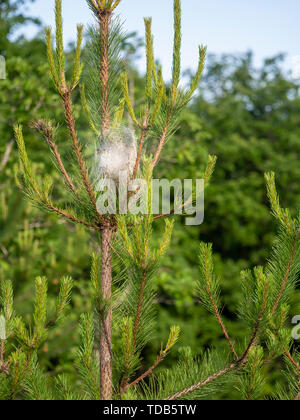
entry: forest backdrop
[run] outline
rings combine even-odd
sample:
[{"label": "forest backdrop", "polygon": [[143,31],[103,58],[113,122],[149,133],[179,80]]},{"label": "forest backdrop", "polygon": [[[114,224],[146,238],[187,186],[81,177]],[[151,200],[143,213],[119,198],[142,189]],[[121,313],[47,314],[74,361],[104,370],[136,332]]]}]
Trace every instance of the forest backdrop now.
[{"label": "forest backdrop", "polygon": [[[205,75],[195,99],[182,116],[180,129],[166,147],[157,176],[163,178],[200,178],[209,154],[218,155],[218,164],[205,198],[205,223],[198,227],[187,227],[182,219],[178,217],[171,246],[156,280],[158,324],[157,339],[147,350],[146,361],[154,359],[154,350],[168,333],[170,325],[176,324],[182,327],[180,346],[190,345],[195,355],[209,346],[227,346],[213,316],[208,315],[204,308],[195,304],[194,289],[198,273],[198,250],[200,241],[214,243],[217,271],[223,287],[222,301],[226,307],[224,315],[229,329],[235,337],[243,336],[242,327],[233,312],[240,298],[239,274],[242,269],[264,264],[269,253],[276,230],[269,211],[264,182],[264,172],[272,170],[276,173],[283,205],[297,211],[300,203],[300,81],[292,79],[284,69],[284,54],[266,60],[261,68],[254,67],[252,52],[236,56],[219,56],[209,55]],[[38,172],[56,176],[46,151],[47,147],[30,128],[32,120],[41,117],[63,121],[63,113],[50,80],[43,33],[30,40],[16,34],[28,20],[39,26],[39,21],[23,15],[20,8],[27,0],[2,0],[0,7],[0,54],[6,58],[7,78],[0,81],[0,279],[11,279],[14,284],[18,313],[30,314],[34,290],[34,278],[39,275],[47,275],[53,299],[57,292],[59,277],[70,274],[75,281],[71,316],[54,332],[41,351],[43,363],[50,373],[72,372],[75,348],[78,344],[78,321],[80,314],[90,307],[90,289],[89,280],[91,246],[97,246],[84,229],[74,227],[40,211],[31,205],[18,187],[16,176],[18,169],[17,152],[12,133],[15,121],[23,124],[28,150]],[[131,77],[131,89],[137,99],[143,95],[143,75],[136,70],[134,59],[142,44],[136,33],[124,40],[124,54]],[[77,128],[82,139],[92,135],[77,98],[76,106]],[[266,367],[271,373],[266,396],[279,376],[278,367],[271,364]],[[291,311],[291,317],[300,314],[300,293],[297,293]],[[70,44],[67,57],[72,58],[75,49]],[[176,351],[166,362],[171,363],[176,359]],[[162,227],[158,224],[156,234],[159,240]],[[61,136],[60,145],[63,151],[65,137]]]}]

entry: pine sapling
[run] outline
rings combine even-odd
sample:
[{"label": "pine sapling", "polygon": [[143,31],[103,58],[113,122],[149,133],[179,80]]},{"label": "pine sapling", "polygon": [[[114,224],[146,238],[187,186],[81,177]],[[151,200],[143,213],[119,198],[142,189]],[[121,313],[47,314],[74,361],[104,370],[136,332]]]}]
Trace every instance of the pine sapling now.
[{"label": "pine sapling", "polygon": [[[177,128],[180,113],[190,100],[198,86],[204,67],[206,48],[200,47],[198,71],[189,89],[185,91],[179,87],[181,66],[181,0],[174,0],[174,30],[173,74],[171,88],[167,88],[162,77],[162,70],[155,65],[151,19],[145,19],[147,68],[145,91],[145,101],[141,120],[137,119],[129,93],[127,74],[119,69],[124,68],[120,59],[120,26],[114,13],[121,0],[86,0],[96,19],[96,26],[90,30],[87,47],[89,57],[85,79],[87,84],[81,87],[82,106],[91,128],[96,136],[96,156],[103,158],[101,145],[113,126],[121,127],[125,103],[137,131],[141,131],[130,179],[136,179],[140,170],[146,142],[150,138],[158,139],[156,151],[152,160],[152,171],[157,165],[165,144]],[[94,174],[97,167],[97,157],[93,170],[87,157],[87,147],[80,142],[76,128],[72,98],[72,94],[80,82],[83,69],[81,61],[81,50],[83,35],[83,26],[77,26],[77,42],[73,72],[69,82],[66,76],[66,64],[63,41],[62,0],[55,0],[56,35],[56,50],[53,52],[51,28],[46,28],[47,52],[52,79],[63,105],[69,137],[76,169],[71,173],[64,163],[60,153],[57,141],[57,125],[49,121],[39,120],[32,125],[43,136],[53,155],[60,173],[74,202],[65,209],[53,203],[51,196],[52,184],[51,179],[39,180],[33,170],[27,155],[21,126],[15,126],[15,136],[18,144],[21,163],[24,188],[31,199],[44,209],[55,213],[71,222],[82,225],[101,234],[101,285],[98,291],[101,295],[102,305],[100,309],[101,331],[99,347],[100,363],[100,391],[101,399],[108,400],[112,398],[113,391],[112,368],[112,313],[113,309],[112,296],[112,252],[114,239],[118,230],[118,223],[116,215],[99,212],[97,185],[99,174]],[[211,157],[206,172],[211,175],[216,158]],[[142,289],[138,306],[142,306],[145,279],[142,272]],[[137,340],[138,319],[137,317],[133,341]],[[123,388],[127,389],[127,380],[125,376]]]},{"label": "pine sapling", "polygon": [[[46,28],[47,52],[51,75],[64,109],[68,139],[72,152],[72,162],[65,162],[59,150],[57,123],[38,119],[32,126],[42,135],[52,154],[58,170],[63,180],[68,199],[65,206],[56,205],[52,200],[53,181],[48,177],[39,177],[35,172],[27,154],[21,126],[15,126],[15,134],[19,149],[23,187],[30,199],[44,209],[57,214],[66,220],[86,227],[100,237],[101,255],[93,254],[91,276],[93,295],[94,313],[82,315],[80,325],[81,345],[75,358],[81,386],[80,390],[65,375],[44,380],[45,375],[38,362],[37,350],[47,337],[47,332],[60,318],[68,300],[72,281],[67,278],[63,280],[55,311],[50,318],[47,313],[47,282],[45,278],[36,278],[36,300],[32,324],[29,329],[22,318],[14,317],[11,284],[4,281],[1,292],[0,337],[0,374],[6,375],[0,392],[9,400],[21,395],[30,399],[144,399],[175,400],[188,398],[203,399],[209,395],[215,396],[221,388],[238,382],[238,391],[243,399],[260,399],[264,387],[263,366],[276,358],[283,358],[286,363],[289,389],[278,389],[277,398],[299,399],[300,361],[298,353],[292,351],[292,340],[286,325],[291,295],[298,283],[300,268],[300,219],[281,207],[275,184],[275,174],[265,175],[273,214],[281,227],[267,266],[241,273],[242,299],[238,312],[246,330],[245,344],[234,340],[222,316],[221,281],[215,274],[212,244],[200,244],[200,268],[196,291],[197,297],[215,318],[228,344],[228,351],[208,351],[195,360],[189,349],[181,349],[178,364],[170,369],[163,369],[163,362],[178,340],[180,329],[176,326],[170,326],[170,335],[149,367],[143,370],[142,354],[145,347],[153,338],[155,327],[155,290],[153,282],[161,260],[170,242],[174,223],[172,216],[176,208],[169,214],[153,215],[151,195],[152,180],[166,142],[171,139],[179,124],[181,112],[191,99],[198,86],[204,68],[206,48],[200,46],[198,69],[188,90],[180,87],[181,61],[181,1],[174,0],[174,41],[172,79],[169,85],[164,83],[161,69],[155,62],[151,19],[145,19],[146,46],[146,70],[144,101],[140,108],[135,107],[129,92],[128,77],[121,59],[121,27],[114,13],[121,0],[87,0],[96,20],[96,26],[89,30],[86,48],[88,58],[84,68],[81,62],[83,27],[79,25],[72,77],[67,81],[62,29],[62,1],[56,0],[56,52],[53,51],[51,30]],[[102,205],[110,196],[98,187],[109,177],[115,178],[124,167],[125,158],[130,180],[138,182],[135,189],[126,191],[126,206],[132,208],[139,199],[146,210],[137,214],[122,214],[121,183],[116,188],[118,199],[115,212],[104,211]],[[84,83],[81,87],[81,103],[95,140],[94,144],[82,144],[76,129],[72,94],[79,84],[82,76]],[[153,225],[157,219],[165,219],[165,230],[158,248],[154,248]],[[210,181],[216,162],[216,157],[210,155],[203,177],[206,186]],[[6,353],[7,340],[12,338],[13,330],[20,346],[8,359]],[[142,194],[139,177],[147,187],[147,194]],[[124,116],[125,107],[132,121],[130,125]],[[151,141],[154,153],[150,155],[148,146]],[[120,157],[120,149],[125,151]]]}]

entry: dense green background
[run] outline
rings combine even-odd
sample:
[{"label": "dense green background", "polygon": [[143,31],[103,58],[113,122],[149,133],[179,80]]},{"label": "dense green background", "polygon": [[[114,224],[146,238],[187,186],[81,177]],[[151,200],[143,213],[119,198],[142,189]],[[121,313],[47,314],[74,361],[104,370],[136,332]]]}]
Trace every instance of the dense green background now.
[{"label": "dense green background", "polygon": [[[239,275],[241,269],[265,263],[275,234],[275,226],[269,212],[264,185],[264,172],[272,170],[276,172],[283,204],[296,212],[300,198],[300,82],[292,80],[283,70],[284,55],[268,59],[260,69],[254,67],[252,54],[248,52],[240,56],[209,56],[205,76],[195,100],[184,113],[179,131],[166,147],[157,176],[172,178],[196,178],[201,176],[208,154],[217,154],[218,164],[211,185],[206,194],[205,221],[201,227],[186,227],[183,220],[178,217],[172,243],[156,280],[158,321],[157,339],[145,354],[145,364],[153,360],[162,341],[167,338],[169,327],[175,323],[182,327],[181,345],[189,345],[196,355],[208,346],[227,346],[214,319],[194,300],[194,287],[198,272],[197,265],[199,241],[213,242],[216,255],[216,264],[223,288],[224,317],[231,333],[238,340],[243,338],[243,330],[235,315],[240,296]],[[79,315],[90,308],[89,287],[90,253],[96,244],[85,230],[71,226],[31,206],[18,188],[15,177],[18,167],[17,151],[15,145],[4,168],[1,164],[6,147],[12,139],[12,126],[17,121],[23,124],[28,151],[38,172],[55,175],[46,146],[30,129],[30,122],[38,117],[51,118],[63,123],[63,114],[59,100],[52,87],[47,66],[43,35],[30,41],[13,35],[27,21],[19,12],[22,1],[3,0],[0,6],[0,53],[6,57],[8,79],[0,81],[0,281],[4,278],[13,280],[17,299],[17,309],[23,314],[30,314],[33,296],[34,278],[40,274],[49,278],[51,297],[55,298],[59,277],[69,274],[77,281],[71,311],[66,322],[53,332],[49,340],[41,350],[42,361],[52,374],[63,371],[72,372],[74,350],[77,344],[77,328]],[[141,75],[135,70],[133,59],[140,41],[133,35],[124,46],[136,97],[143,96]],[[81,139],[91,135],[77,98],[75,98],[78,129]],[[280,365],[275,364],[267,368],[271,371],[269,386],[280,379]],[[300,292],[294,299],[291,317],[300,313]],[[64,152],[66,137],[62,133],[60,146]],[[176,353],[172,356],[165,363],[173,363]],[[157,232],[158,238],[162,227],[158,221]],[[71,46],[68,55],[74,54]]]}]

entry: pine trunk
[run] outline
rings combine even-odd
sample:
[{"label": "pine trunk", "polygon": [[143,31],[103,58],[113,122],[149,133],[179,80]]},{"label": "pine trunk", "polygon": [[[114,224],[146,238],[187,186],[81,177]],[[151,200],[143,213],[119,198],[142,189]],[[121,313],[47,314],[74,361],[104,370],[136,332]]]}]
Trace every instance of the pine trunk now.
[{"label": "pine trunk", "polygon": [[112,381],[112,307],[111,303],[112,291],[112,247],[113,231],[111,227],[107,227],[102,230],[101,245],[102,254],[101,273],[101,290],[103,298],[107,301],[109,301],[109,308],[102,320],[102,328],[100,340],[100,392],[101,400],[112,400],[112,388],[113,390]]}]

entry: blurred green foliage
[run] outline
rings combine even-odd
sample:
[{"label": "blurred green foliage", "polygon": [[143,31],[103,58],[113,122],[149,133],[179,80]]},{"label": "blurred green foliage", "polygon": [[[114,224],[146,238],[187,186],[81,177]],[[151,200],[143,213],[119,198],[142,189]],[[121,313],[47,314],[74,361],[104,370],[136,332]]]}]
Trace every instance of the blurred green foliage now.
[{"label": "blurred green foliage", "polygon": [[[268,208],[263,175],[265,171],[276,171],[282,203],[296,211],[300,203],[300,110],[299,81],[293,81],[283,69],[284,56],[267,59],[259,70],[254,67],[252,53],[239,56],[209,56],[205,76],[195,100],[183,114],[180,129],[166,147],[156,177],[175,178],[197,178],[201,176],[209,153],[218,155],[218,164],[205,200],[205,221],[201,227],[187,227],[178,216],[171,246],[156,280],[158,321],[157,340],[145,355],[146,364],[154,359],[157,346],[168,334],[170,326],[176,324],[182,328],[181,346],[189,345],[195,355],[208,346],[227,345],[214,318],[195,302],[194,292],[198,271],[198,253],[200,241],[213,242],[216,255],[216,267],[223,289],[224,316],[232,336],[238,339],[244,334],[234,312],[240,300],[239,272],[243,269],[265,263],[275,234],[273,222]],[[63,121],[63,113],[50,81],[43,38],[39,36],[32,40],[15,35],[15,31],[28,20],[20,11],[23,1],[4,0],[0,6],[0,53],[6,56],[7,80],[0,80],[0,279],[11,279],[14,284],[18,313],[30,313],[34,291],[34,278],[39,275],[48,276],[50,304],[57,294],[59,277],[71,275],[76,283],[70,315],[58,331],[54,332],[42,350],[42,363],[52,372],[71,372],[75,347],[78,343],[78,322],[80,314],[90,308],[89,280],[90,258],[93,248],[97,246],[97,237],[92,243],[89,234],[83,229],[71,226],[33,208],[19,190],[15,175],[18,169],[17,151],[13,144],[10,152],[13,123],[23,123],[29,153],[38,171],[55,176],[46,145],[30,130],[31,121],[40,117]],[[140,40],[133,35],[124,42],[124,50],[131,77],[130,86],[137,98],[143,95],[141,77],[136,70],[132,59],[138,52]],[[82,139],[92,136],[79,104],[75,100],[79,134]],[[300,313],[300,292],[294,299],[291,317]],[[270,375],[269,387],[279,378],[279,371]],[[61,135],[60,148],[64,154],[65,137]],[[162,229],[158,221],[156,235],[158,242]],[[73,57],[73,47],[69,46],[69,58]],[[165,363],[173,363],[171,356]],[[152,140],[147,146],[152,149]]]}]

